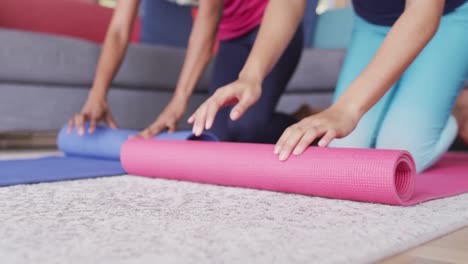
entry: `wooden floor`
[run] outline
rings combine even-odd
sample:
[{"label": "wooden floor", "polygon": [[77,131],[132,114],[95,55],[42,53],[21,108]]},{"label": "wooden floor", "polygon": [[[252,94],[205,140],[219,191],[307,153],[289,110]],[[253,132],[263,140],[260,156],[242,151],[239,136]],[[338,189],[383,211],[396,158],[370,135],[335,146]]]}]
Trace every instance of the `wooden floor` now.
[{"label": "wooden floor", "polygon": [[17,132],[15,133],[4,134],[0,133],[0,150],[21,149],[50,149],[56,147],[56,140],[57,132],[49,132],[35,133],[23,132],[21,133]]},{"label": "wooden floor", "polygon": [[432,241],[384,261],[380,264],[411,264],[415,263],[434,264],[445,264],[449,263],[464,264],[468,264],[468,227],[465,228]]}]

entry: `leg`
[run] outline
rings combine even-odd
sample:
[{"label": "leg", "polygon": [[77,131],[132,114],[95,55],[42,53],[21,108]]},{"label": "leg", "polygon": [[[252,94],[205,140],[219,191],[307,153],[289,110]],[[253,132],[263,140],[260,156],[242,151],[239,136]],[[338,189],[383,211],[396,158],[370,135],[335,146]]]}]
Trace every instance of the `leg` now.
[{"label": "leg", "polygon": [[[220,42],[219,49],[215,61],[214,69],[209,90],[210,94],[213,94],[215,90],[236,80],[250,52],[250,46],[245,43],[249,42],[248,37],[242,37],[234,40]],[[234,134],[230,126],[232,125],[229,116],[232,107],[227,107],[220,110],[217,115],[211,131],[222,141],[235,141]]]},{"label": "leg", "polygon": [[[355,15],[355,23],[351,41],[343,67],[341,71],[334,97],[335,102],[338,98],[359,74],[365,69],[375,54],[389,30],[389,27],[373,25],[363,20],[363,19]],[[385,111],[394,89],[393,87],[379,102],[364,115],[353,132],[345,138],[334,140],[330,145],[333,147],[344,147],[369,148],[374,147],[377,130],[378,130],[379,122]]]},{"label": "leg", "polygon": [[[258,102],[250,108],[240,120],[232,123],[237,133],[237,141],[244,142],[271,143],[275,143],[279,138],[284,130],[289,126],[298,121],[288,115],[280,113],[274,113],[278,102],[297,66],[303,49],[303,30],[301,25],[296,32],[288,46],[276,64],[271,71],[266,77],[262,85],[262,95]],[[255,39],[256,38],[252,38],[252,46]]]},{"label": "leg", "polygon": [[457,125],[455,119],[450,116],[453,107],[468,71],[468,50],[466,46],[468,42],[468,2],[454,12],[443,17],[437,33],[403,75],[399,82],[399,88],[392,101],[379,132],[376,148],[407,149],[413,156],[416,163],[417,171],[420,172],[427,168],[439,159],[447,150],[457,135]]}]

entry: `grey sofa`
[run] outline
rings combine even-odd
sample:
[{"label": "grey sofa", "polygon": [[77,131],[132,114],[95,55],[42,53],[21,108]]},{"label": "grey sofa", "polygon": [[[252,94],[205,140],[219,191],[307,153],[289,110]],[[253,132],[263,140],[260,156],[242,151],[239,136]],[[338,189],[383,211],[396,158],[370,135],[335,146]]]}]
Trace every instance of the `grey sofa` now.
[{"label": "grey sofa", "polygon": [[[100,51],[100,45],[82,40],[45,34],[0,29],[0,133],[20,131],[53,131],[58,129],[75,113],[80,110],[91,85]],[[138,44],[130,46],[122,66],[113,83],[109,98],[111,108],[120,127],[140,129],[150,124],[165,106],[172,94],[186,52],[181,49]],[[306,49],[298,68],[278,106],[278,111],[291,112],[304,103],[308,103],[319,107],[325,107],[330,103],[333,90],[346,51],[339,49]],[[190,102],[187,114],[192,113],[207,96],[207,91],[212,65],[210,65],[197,86],[196,91]],[[184,117],[180,125],[181,128],[187,128]]]}]

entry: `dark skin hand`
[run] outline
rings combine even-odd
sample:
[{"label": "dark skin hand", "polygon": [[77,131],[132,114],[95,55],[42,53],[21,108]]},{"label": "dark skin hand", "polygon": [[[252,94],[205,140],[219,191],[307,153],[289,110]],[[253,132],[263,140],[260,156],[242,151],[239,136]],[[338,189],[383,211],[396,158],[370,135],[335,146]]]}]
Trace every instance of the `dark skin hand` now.
[{"label": "dark skin hand", "polygon": [[186,57],[184,63],[177,85],[176,90],[172,99],[164,110],[155,120],[152,124],[135,136],[142,138],[150,138],[165,130],[170,133],[176,131],[178,122],[186,111],[188,102],[197,82],[211,59],[213,47],[216,39],[217,28],[222,15],[224,0],[199,0],[199,10],[193,26],[190,38]]},{"label": "dark skin hand", "polygon": [[[198,80],[211,59],[213,47],[216,39],[217,28],[222,15],[224,0],[199,0],[199,11],[193,27],[189,42],[187,53],[174,95],[166,107],[153,123],[136,136],[143,138],[150,138],[163,131],[175,132],[178,122],[185,112],[190,97]],[[92,133],[99,122],[104,121],[112,128],[118,128],[107,102],[107,95],[112,81],[120,66],[127,49],[134,21],[138,12],[139,0],[119,1],[113,15],[102,50],[97,69],[95,79],[87,100],[79,113],[69,120],[69,134],[75,126],[81,136],[85,133],[84,124],[89,121],[90,126],[87,132]]]},{"label": "dark skin hand", "polygon": [[90,125],[87,133],[93,133],[99,122],[104,121],[112,128],[118,128],[107,102],[107,95],[112,81],[119,68],[127,49],[134,22],[138,12],[139,0],[127,0],[125,1],[118,1],[111,20],[102,49],[97,68],[94,81],[87,99],[82,109],[69,120],[68,132],[71,133],[72,129],[76,126],[79,135],[84,135],[85,131],[84,127],[85,123],[89,121]]}]

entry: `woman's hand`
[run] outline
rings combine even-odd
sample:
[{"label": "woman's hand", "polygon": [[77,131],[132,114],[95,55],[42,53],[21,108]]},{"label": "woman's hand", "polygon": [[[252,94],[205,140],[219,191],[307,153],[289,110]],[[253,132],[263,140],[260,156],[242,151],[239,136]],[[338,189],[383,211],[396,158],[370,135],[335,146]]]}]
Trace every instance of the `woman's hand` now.
[{"label": "woman's hand", "polygon": [[167,129],[169,133],[176,132],[178,122],[186,110],[187,103],[187,99],[174,97],[169,103],[163,111],[151,125],[137,135],[137,137],[146,138],[150,138],[154,136]]},{"label": "woman's hand", "polygon": [[88,133],[93,133],[97,126],[100,121],[105,121],[111,128],[116,129],[117,125],[113,117],[107,102],[106,100],[99,97],[94,96],[90,95],[90,96],[84,105],[81,111],[69,120],[68,133],[72,132],[73,127],[76,127],[79,135],[82,136],[85,132],[85,122],[89,121],[90,125],[88,129]]},{"label": "woman's hand", "polygon": [[235,105],[230,114],[230,118],[234,121],[238,120],[261,96],[261,82],[247,79],[240,78],[236,81],[218,89],[216,91],[211,97],[204,102],[188,120],[189,124],[193,124],[193,132],[196,136],[200,136],[205,128],[207,130],[212,127],[217,113],[221,108],[235,104]]},{"label": "woman's hand", "polygon": [[287,128],[278,141],[275,146],[274,153],[279,156],[279,160],[285,160],[290,156],[291,152],[295,155],[299,155],[303,153],[305,149],[317,139],[321,138],[318,144],[319,146],[323,147],[327,146],[330,142],[336,138],[341,138],[346,136],[352,132],[357,125],[360,118],[358,111],[354,111],[349,107],[343,107],[336,105],[334,105],[320,113],[308,117],[303,119],[299,122]]}]

